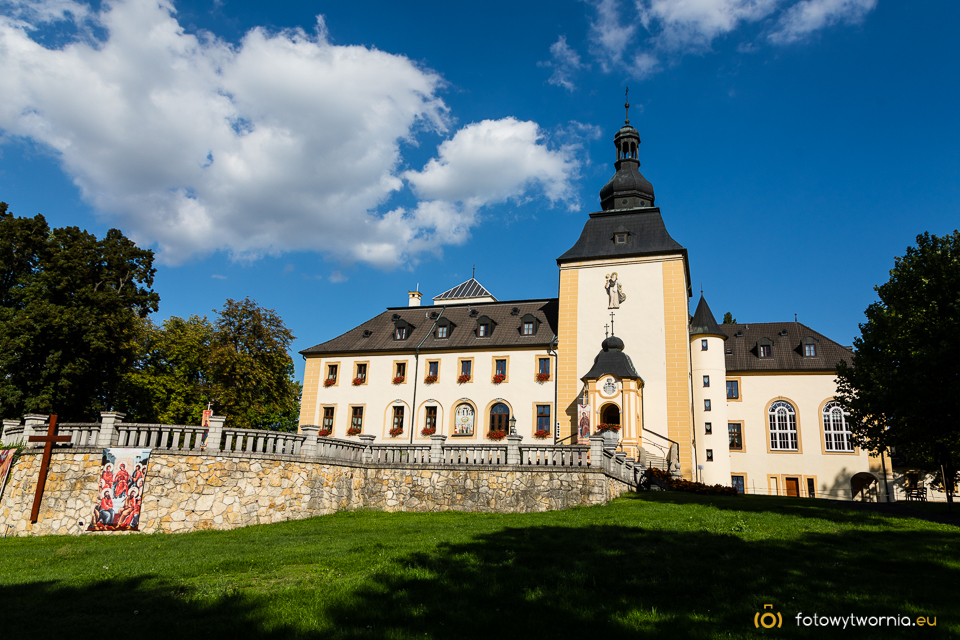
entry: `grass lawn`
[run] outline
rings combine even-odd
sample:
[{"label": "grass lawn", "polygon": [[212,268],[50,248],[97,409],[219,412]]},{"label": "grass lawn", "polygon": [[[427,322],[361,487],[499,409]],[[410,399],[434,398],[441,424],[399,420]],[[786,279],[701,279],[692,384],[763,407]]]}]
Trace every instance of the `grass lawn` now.
[{"label": "grass lawn", "polygon": [[[824,501],[757,496],[705,497],[670,492],[630,495],[604,506],[530,515],[438,514],[355,512],[225,532],[5,539],[0,544],[0,638],[396,638],[819,637],[960,637],[960,528],[833,505]],[[937,628],[832,629],[796,627],[796,614],[937,617]],[[767,603],[784,616],[781,629],[754,629],[754,616]]]}]

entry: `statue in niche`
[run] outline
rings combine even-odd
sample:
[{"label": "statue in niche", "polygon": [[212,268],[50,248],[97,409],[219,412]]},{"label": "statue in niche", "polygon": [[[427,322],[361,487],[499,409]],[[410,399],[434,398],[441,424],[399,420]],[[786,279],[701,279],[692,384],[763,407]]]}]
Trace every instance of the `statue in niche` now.
[{"label": "statue in niche", "polygon": [[615,272],[605,275],[606,281],[605,289],[606,288],[608,295],[608,309],[618,309],[621,303],[625,301],[626,297],[618,280],[618,274]]}]

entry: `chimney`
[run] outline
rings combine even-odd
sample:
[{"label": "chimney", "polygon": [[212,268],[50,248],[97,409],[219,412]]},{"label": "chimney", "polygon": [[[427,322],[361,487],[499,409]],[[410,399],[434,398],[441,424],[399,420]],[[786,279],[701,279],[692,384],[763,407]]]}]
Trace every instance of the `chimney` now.
[{"label": "chimney", "polygon": [[408,307],[417,307],[421,306],[421,300],[422,296],[421,292],[417,291],[408,291],[409,299]]}]

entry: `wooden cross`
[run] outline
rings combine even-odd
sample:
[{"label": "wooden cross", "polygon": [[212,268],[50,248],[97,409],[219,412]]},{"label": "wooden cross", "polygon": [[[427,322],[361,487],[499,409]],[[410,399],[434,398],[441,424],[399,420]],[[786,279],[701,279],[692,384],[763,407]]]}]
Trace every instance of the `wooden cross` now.
[{"label": "wooden cross", "polygon": [[48,471],[50,464],[50,459],[54,443],[68,442],[71,440],[70,436],[56,436],[56,431],[57,415],[51,415],[49,424],[47,436],[31,436],[27,439],[31,442],[43,442],[45,443],[33,506],[31,514],[31,523],[37,523],[39,511]]}]

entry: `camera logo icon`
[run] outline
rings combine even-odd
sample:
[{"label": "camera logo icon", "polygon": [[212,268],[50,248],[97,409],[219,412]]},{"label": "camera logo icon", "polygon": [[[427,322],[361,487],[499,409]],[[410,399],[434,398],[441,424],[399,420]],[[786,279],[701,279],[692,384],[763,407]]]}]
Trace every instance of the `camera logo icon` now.
[{"label": "camera logo icon", "polygon": [[767,611],[767,609],[773,609],[773,604],[764,604],[764,612],[757,612],[754,617],[755,627],[759,628],[761,627],[767,629],[776,627],[779,628],[782,626],[782,616],[779,612]]}]

